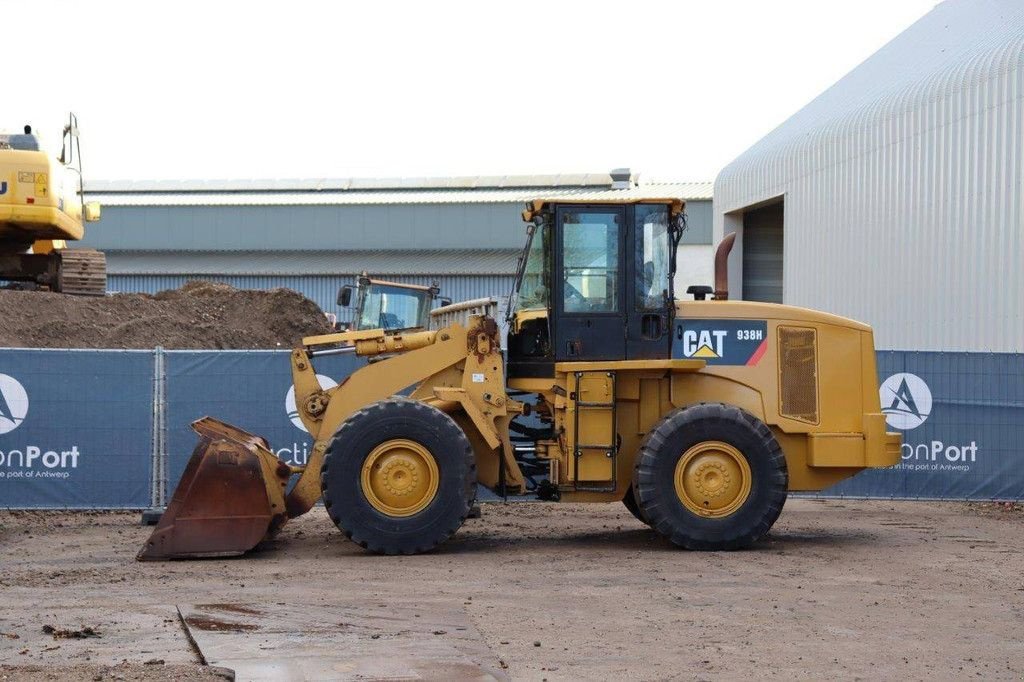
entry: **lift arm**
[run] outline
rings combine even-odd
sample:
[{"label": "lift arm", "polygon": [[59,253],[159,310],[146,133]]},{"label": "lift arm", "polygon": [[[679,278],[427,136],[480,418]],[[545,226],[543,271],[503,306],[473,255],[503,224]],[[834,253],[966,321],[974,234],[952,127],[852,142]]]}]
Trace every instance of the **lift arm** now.
[{"label": "lift arm", "polygon": [[[521,481],[521,474],[515,464],[507,431],[510,415],[522,410],[521,404],[508,399],[505,390],[503,362],[496,323],[489,317],[470,317],[468,329],[456,324],[441,330],[402,335],[356,332],[357,338],[349,338],[352,332],[304,339],[304,347],[293,351],[291,357],[293,381],[299,415],[315,441],[308,463],[286,501],[289,518],[301,515],[310,509],[321,496],[320,475],[326,449],[337,430],[357,410],[413,387],[413,397],[430,402],[445,412],[464,412],[483,440],[503,455],[510,484]],[[320,387],[310,358],[318,345],[353,342],[356,355],[374,357],[378,359],[354,372],[338,386],[325,391]]]}]

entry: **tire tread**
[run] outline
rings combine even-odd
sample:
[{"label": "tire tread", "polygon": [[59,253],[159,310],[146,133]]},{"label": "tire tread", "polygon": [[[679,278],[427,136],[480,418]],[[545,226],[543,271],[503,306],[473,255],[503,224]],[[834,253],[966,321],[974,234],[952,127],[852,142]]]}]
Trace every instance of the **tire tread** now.
[{"label": "tire tread", "polygon": [[[643,439],[634,469],[634,484],[639,508],[654,529],[678,546],[696,550],[731,550],[749,547],[766,534],[782,511],[788,486],[788,474],[784,454],[770,429],[759,419],[737,407],[721,403],[704,402],[677,409],[665,416]],[[673,453],[668,445],[682,430],[693,435],[696,441],[721,439],[721,434],[733,430],[747,431],[755,440],[757,452],[753,455],[766,458],[767,478],[757,484],[766,486],[763,503],[755,521],[746,527],[734,529],[723,537],[722,528],[707,527],[700,523],[681,523],[672,505],[681,506],[677,498],[669,499],[659,488],[658,466],[665,458],[681,456],[681,452]]]}]

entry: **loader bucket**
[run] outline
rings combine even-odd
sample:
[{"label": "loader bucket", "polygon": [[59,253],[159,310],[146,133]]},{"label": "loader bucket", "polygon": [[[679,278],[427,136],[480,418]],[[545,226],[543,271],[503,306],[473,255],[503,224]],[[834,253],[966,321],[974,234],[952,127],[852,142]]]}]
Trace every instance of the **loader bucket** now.
[{"label": "loader bucket", "polygon": [[204,417],[191,425],[200,437],[171,500],[152,534],[136,557],[140,561],[241,555],[255,547],[260,541],[276,532],[287,520],[284,501],[285,488],[292,473],[291,468],[272,453],[266,440],[209,417]]}]

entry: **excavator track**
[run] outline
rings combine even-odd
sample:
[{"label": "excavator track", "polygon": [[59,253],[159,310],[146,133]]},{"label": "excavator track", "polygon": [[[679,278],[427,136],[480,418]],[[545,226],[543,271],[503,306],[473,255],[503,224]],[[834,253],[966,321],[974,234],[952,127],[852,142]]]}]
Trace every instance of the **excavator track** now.
[{"label": "excavator track", "polygon": [[55,291],[70,295],[95,296],[102,296],[106,294],[106,263],[105,254],[99,251],[88,249],[64,249],[59,252],[59,261],[56,282],[51,288]]}]

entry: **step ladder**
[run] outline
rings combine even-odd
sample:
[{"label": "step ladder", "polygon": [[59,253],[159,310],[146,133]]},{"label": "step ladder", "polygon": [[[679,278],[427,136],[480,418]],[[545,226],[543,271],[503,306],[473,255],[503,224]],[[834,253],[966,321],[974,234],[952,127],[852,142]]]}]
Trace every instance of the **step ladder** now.
[{"label": "step ladder", "polygon": [[617,486],[617,458],[619,449],[616,425],[616,372],[603,371],[578,371],[574,373],[574,390],[569,394],[574,406],[572,439],[573,467],[572,483],[575,491],[602,492],[614,491]]}]

